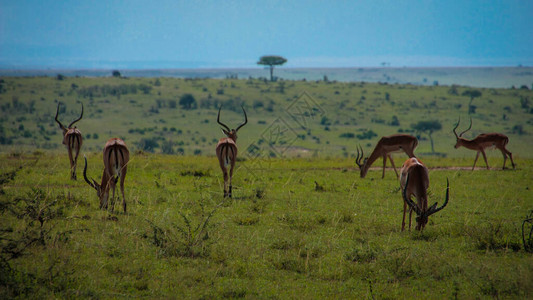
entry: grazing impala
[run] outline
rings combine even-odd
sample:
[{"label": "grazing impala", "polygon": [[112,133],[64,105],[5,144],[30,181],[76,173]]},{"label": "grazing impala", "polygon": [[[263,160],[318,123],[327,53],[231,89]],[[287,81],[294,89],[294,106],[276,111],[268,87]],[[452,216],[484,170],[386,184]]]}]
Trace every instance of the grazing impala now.
[{"label": "grazing impala", "polygon": [[478,136],[471,140],[466,139],[461,136],[472,128],[472,120],[470,117],[470,126],[466,130],[462,132],[458,135],[456,132],[460,122],[460,117],[457,123],[453,130],[456,137],[456,143],[454,147],[457,148],[464,146],[465,148],[477,151],[477,153],[472,170],[474,170],[477,161],[480,153],[482,154],[488,170],[490,169],[486,158],[485,149],[493,147],[497,148],[501,151],[504,158],[503,165],[503,169],[505,169],[506,160],[508,155],[510,159],[514,170],[515,166],[512,156],[512,153],[505,148],[510,139],[506,135],[498,133],[494,133],[480,134]]},{"label": "grazing impala", "polygon": [[[395,134],[388,136],[382,137],[369,157],[363,160],[364,154],[362,149],[360,146],[357,150],[356,164],[360,167],[360,177],[363,178],[366,176],[368,170],[375,160],[381,157],[383,158],[383,168],[382,179],[385,175],[386,161],[388,157],[393,167],[397,177],[398,177],[398,173],[393,162],[391,154],[394,152],[404,151],[409,157],[415,157],[414,151],[418,144],[417,138],[413,136],[404,134]],[[364,163],[360,163],[362,159]]]},{"label": "grazing impala", "polygon": [[[400,183],[404,205],[402,225],[402,231],[404,230],[406,209],[409,205],[409,231],[411,227],[411,221],[412,211],[414,210],[417,215],[416,219],[417,223],[416,230],[423,230],[428,221],[428,217],[441,210],[447,205],[449,198],[449,183],[447,179],[446,197],[442,206],[437,209],[437,202],[428,208],[427,201],[427,190],[429,186],[429,177],[427,167],[420,161],[414,157],[406,160],[401,169],[401,174]],[[410,199],[413,194],[417,200],[416,204]]]},{"label": "grazing impala", "polygon": [[59,108],[60,103],[58,103],[55,120],[63,131],[63,144],[67,146],[68,151],[71,170],[70,172],[71,176],[71,179],[75,180],[77,179],[76,172],[77,159],[82,145],[82,136],[80,131],[76,127],[72,127],[75,123],[82,119],[83,115],[83,102],[80,117],[72,122],[66,127],[58,120]]},{"label": "grazing impala", "polygon": [[126,213],[126,202],[124,194],[124,181],[126,176],[129,159],[129,151],[124,141],[118,138],[112,138],[107,141],[103,150],[103,155],[104,169],[101,182],[99,185],[93,178],[91,183],[86,174],[87,168],[87,159],[85,156],[85,165],[83,173],[85,181],[96,190],[98,196],[100,201],[100,208],[108,209],[109,192],[110,188],[113,190],[112,198],[111,211],[113,211],[114,207],[115,188],[118,181],[120,178],[120,185],[122,197],[122,202],[124,213]]},{"label": "grazing impala", "polygon": [[[220,114],[221,106],[218,113],[217,122],[224,128],[221,128],[223,132],[227,137],[220,139],[216,147],[216,154],[218,158],[221,170],[222,170],[224,178],[224,197],[232,197],[232,177],[236,159],[237,155],[237,144],[236,146],[237,133],[240,128],[247,124],[247,116],[245,111],[243,107],[241,107],[244,113],[245,121],[241,124],[235,129],[230,130],[228,126],[220,122]],[[228,177],[228,165],[230,168]]]}]

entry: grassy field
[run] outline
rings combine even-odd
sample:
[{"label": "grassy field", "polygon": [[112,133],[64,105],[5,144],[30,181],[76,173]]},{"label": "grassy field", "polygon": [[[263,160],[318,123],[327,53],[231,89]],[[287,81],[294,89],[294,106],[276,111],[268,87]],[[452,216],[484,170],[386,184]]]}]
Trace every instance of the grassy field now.
[{"label": "grassy field", "polygon": [[[239,133],[238,143],[243,154],[254,157],[258,155],[269,157],[317,156],[322,157],[349,157],[354,154],[356,145],[360,144],[369,153],[380,137],[400,132],[416,134],[420,141],[417,152],[421,157],[432,152],[428,132],[415,132],[411,126],[420,121],[436,121],[443,127],[433,133],[434,151],[443,156],[452,157],[475,157],[471,150],[454,149],[455,138],[451,130],[460,116],[463,121],[459,130],[467,128],[469,117],[473,118],[473,129],[464,136],[470,139],[483,132],[502,132],[510,137],[509,149],[518,158],[533,158],[533,92],[528,89],[474,89],[458,86],[425,86],[313,81],[282,81],[271,83],[256,79],[238,80],[159,78],[98,78],[45,77],[1,78],[0,97],[0,153],[31,151],[35,149],[65,151],[61,142],[61,132],[54,120],[58,101],[62,103],[59,119],[66,124],[79,117],[82,102],[85,108],[84,118],[76,124],[84,136],[84,151],[101,151],[106,140],[112,137],[122,137],[132,150],[142,150],[146,152],[193,155],[214,155],[214,145],[221,136],[216,120],[218,108],[223,104],[222,121],[232,128],[243,121],[240,105],[244,105],[250,121]],[[193,95],[195,103],[189,110],[180,105],[180,99],[187,94]],[[482,94],[470,103],[470,97],[462,94],[474,90]],[[474,113],[468,114],[470,104],[475,106]],[[501,153],[492,151],[490,155],[501,157]]]},{"label": "grassy field", "polygon": [[[266,82],[258,79],[82,78],[58,77],[5,77],[0,80],[0,298],[237,298],[346,298],[350,299],[445,298],[531,298],[533,294],[533,260],[522,242],[522,223],[533,208],[533,92],[528,89],[475,89],[458,86],[422,86],[318,81],[292,81]],[[380,137],[399,132],[416,134],[421,142],[415,152],[430,169],[430,204],[444,201],[446,178],[450,180],[450,202],[445,209],[432,216],[424,232],[400,232],[403,205],[398,180],[391,169],[381,180],[380,160],[362,180],[352,158],[359,143],[368,154]],[[126,180],[127,215],[121,212],[118,204],[114,213],[99,210],[95,191],[81,179],[82,161],[78,161],[78,181],[70,180],[67,156],[54,118],[58,102],[62,102],[59,119],[67,124],[79,116],[82,101],[85,108],[84,118],[76,124],[85,137],[82,152],[90,162],[87,174],[95,179],[102,175],[101,150],[108,137],[124,138],[132,153]],[[470,171],[476,153],[465,149],[454,149],[455,137],[451,131],[460,116],[464,130],[472,116],[474,126],[466,137],[489,131],[507,133],[517,168],[503,171],[501,153],[489,151],[489,171],[481,160],[476,171]],[[234,182],[234,199],[222,198],[222,178],[214,152],[215,142],[222,136],[215,119],[219,106],[223,105],[222,121],[233,128],[243,120],[240,104],[247,110],[249,123],[239,131],[239,157]],[[411,126],[419,121],[438,121],[443,128],[432,133],[434,153],[427,132],[415,132]],[[180,99],[189,93],[196,101],[189,109],[180,105]],[[480,91],[482,96],[471,100],[464,92]],[[407,156],[398,154],[395,160],[398,167]],[[476,106],[469,115],[469,105]]]},{"label": "grassy field", "polygon": [[[533,258],[523,248],[521,233],[522,222],[533,206],[532,185],[533,159],[522,159],[517,170],[468,170],[471,159],[429,158],[425,162],[430,168],[430,203],[444,201],[446,177],[450,180],[450,202],[445,209],[433,216],[423,232],[401,231],[402,203],[398,181],[391,169],[382,180],[379,168],[372,169],[365,179],[360,179],[351,159],[335,158],[303,158],[265,159],[259,164],[247,160],[239,162],[234,181],[234,199],[222,198],[222,178],[215,158],[138,153],[133,154],[126,181],[127,214],[122,214],[118,204],[114,214],[99,210],[95,191],[82,181],[69,181],[67,156],[38,152],[31,154],[10,154],[1,156],[0,166],[3,171],[1,191],[1,297],[62,298],[127,298],[138,297],[161,298],[321,298],[368,299],[487,298],[530,298],[533,294]],[[102,167],[93,163],[88,170],[89,176],[98,178]]]}]

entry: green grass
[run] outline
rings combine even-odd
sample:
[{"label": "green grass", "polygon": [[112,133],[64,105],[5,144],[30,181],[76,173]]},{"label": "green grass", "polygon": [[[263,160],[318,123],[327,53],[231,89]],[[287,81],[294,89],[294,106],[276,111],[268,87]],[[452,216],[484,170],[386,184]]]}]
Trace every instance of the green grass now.
[{"label": "green grass", "polygon": [[[532,183],[533,161],[533,93],[526,89],[480,89],[482,97],[474,99],[473,130],[465,135],[471,137],[483,132],[503,132],[511,138],[508,146],[517,164],[516,170],[501,170],[502,158],[498,151],[488,151],[490,170],[479,160],[476,171],[470,171],[476,153],[465,149],[454,149],[455,137],[451,131],[459,115],[466,124],[469,98],[461,95],[468,87],[398,85],[312,81],[281,81],[156,78],[91,78],[5,77],[0,80],[0,297],[41,298],[349,298],[530,298],[533,293],[533,261],[522,245],[521,224],[533,207]],[[382,135],[404,132],[420,135],[416,153],[430,169],[430,204],[444,200],[446,178],[450,180],[450,202],[444,210],[432,216],[424,232],[400,232],[403,205],[396,176],[390,168],[382,180],[379,159],[364,180],[360,178],[352,157],[359,143],[368,154]],[[81,180],[82,160],[78,161],[78,181],[69,180],[67,156],[54,118],[58,100],[65,105],[59,118],[66,124],[79,116],[80,102],[84,102],[85,116],[77,125],[85,137],[82,152],[89,160],[88,176],[98,179],[102,175],[101,150],[107,138],[118,136],[126,140],[132,154],[125,185],[129,214],[123,214],[117,204],[114,213],[99,210],[95,191]],[[234,179],[234,199],[222,198],[222,179],[213,148],[221,134],[215,121],[220,103],[223,107],[222,121],[232,128],[242,121],[241,103],[247,110],[249,123],[239,131],[239,159]],[[411,125],[421,120],[438,120],[444,127],[433,134],[437,154],[433,154],[426,134],[412,132]],[[195,97],[199,109],[187,110],[170,105],[188,92]],[[377,135],[369,140],[356,137],[370,131]],[[400,167],[406,155],[395,155],[396,166]],[[159,144],[150,150],[142,145],[146,140]],[[121,88],[131,88],[131,92],[114,93]],[[389,125],[395,115],[400,126]]]},{"label": "green grass", "polygon": [[[400,232],[403,206],[397,180],[391,169],[382,180],[380,168],[373,168],[365,179],[360,179],[351,159],[335,158],[292,158],[263,160],[260,165],[246,159],[239,162],[234,181],[234,199],[222,198],[222,178],[215,158],[136,153],[132,155],[126,180],[127,214],[122,214],[118,204],[113,214],[98,209],[98,202],[94,190],[81,180],[71,181],[68,177],[67,157],[63,154],[5,154],[0,158],[2,173],[18,170],[12,181],[3,182],[0,195],[1,209],[2,284],[0,290],[3,297],[96,298],[314,298],[529,298],[533,293],[533,259],[522,247],[521,223],[533,206],[532,187],[533,163],[532,159],[520,159],[517,170],[461,170],[434,167],[470,166],[471,161],[466,159],[432,158],[424,159],[430,170],[430,202],[443,202],[446,178],[450,180],[450,202],[446,208],[433,216],[423,232]],[[101,175],[101,165],[94,163],[89,165],[88,174],[96,178]],[[90,154],[91,162],[100,156]],[[11,253],[20,251],[15,258]]]},{"label": "green grass", "polygon": [[[257,79],[239,80],[235,79],[219,80],[214,79],[67,77],[63,80],[50,77],[3,77],[0,86],[0,153],[42,150],[64,151],[61,141],[61,132],[54,120],[58,100],[65,109],[58,118],[67,124],[79,116],[82,101],[85,107],[85,117],[76,124],[84,136],[83,152],[100,152],[107,138],[122,137],[132,151],[141,150],[157,153],[163,152],[190,155],[213,155],[215,142],[222,136],[216,121],[218,107],[223,104],[222,121],[233,128],[242,122],[241,103],[248,112],[249,123],[239,131],[240,153],[247,154],[250,145],[260,145],[264,152],[263,156],[304,157],[351,157],[359,143],[369,153],[381,136],[402,132],[418,135],[420,140],[416,153],[422,157],[432,153],[427,133],[414,133],[411,125],[423,120],[438,120],[443,128],[433,133],[435,152],[443,156],[455,158],[469,157],[473,160],[475,154],[465,148],[454,150],[455,139],[452,129],[460,116],[463,122],[458,130],[468,127],[468,106],[470,98],[461,94],[472,89],[467,87],[398,85],[352,82],[294,81],[265,82]],[[533,91],[526,89],[494,89],[480,88],[482,96],[473,100],[477,112],[471,115],[474,128],[464,136],[470,138],[484,132],[502,132],[510,137],[508,148],[518,158],[533,158]],[[174,106],[184,94],[193,94],[199,109],[185,110],[179,104]],[[271,140],[271,132],[277,128],[284,129],[285,140]],[[360,139],[356,137],[370,131],[377,134],[370,139]],[[147,140],[157,143],[153,149],[145,147]],[[488,151],[491,157],[502,157],[498,151]],[[395,116],[399,126],[390,125]],[[316,110],[306,112],[307,106]]]}]

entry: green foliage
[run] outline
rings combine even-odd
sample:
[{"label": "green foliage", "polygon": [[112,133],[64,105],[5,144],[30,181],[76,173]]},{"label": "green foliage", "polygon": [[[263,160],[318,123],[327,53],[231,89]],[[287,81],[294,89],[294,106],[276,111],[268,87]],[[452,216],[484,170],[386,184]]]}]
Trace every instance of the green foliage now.
[{"label": "green foliage", "polygon": [[215,213],[217,208],[206,214],[202,214],[198,222],[194,224],[190,217],[180,212],[179,214],[183,221],[183,225],[174,224],[169,228],[162,228],[149,221],[148,222],[152,229],[152,233],[149,237],[154,245],[162,249],[159,255],[166,256],[181,256],[193,258],[205,257],[209,255],[210,245],[210,235],[211,227],[210,220]]},{"label": "green foliage", "polygon": [[370,139],[371,139],[377,136],[377,135],[374,131],[370,130],[367,130],[360,134],[357,134],[357,138],[361,140]]},{"label": "green foliage", "polygon": [[[140,149],[144,151],[150,152],[154,153],[155,149],[159,147],[158,139],[156,138],[143,138],[138,142],[137,147]],[[168,151],[168,145],[169,144],[165,145],[165,150]]]},{"label": "green foliage", "polygon": [[482,92],[478,90],[466,90],[460,95],[470,97],[472,99],[477,98],[482,96]]},{"label": "green foliage", "polygon": [[195,109],[197,108],[197,104],[196,100],[192,94],[185,94],[180,98],[179,103],[183,109],[189,110],[191,109]]},{"label": "green foliage", "polygon": [[442,124],[437,120],[430,120],[428,121],[420,121],[416,124],[412,124],[411,127],[417,132],[423,132],[427,133],[430,139],[432,153],[435,153],[434,146],[434,144],[432,134],[436,131],[438,131],[442,129]]},{"label": "green foliage", "polygon": [[287,62],[287,59],[283,57],[279,56],[272,55],[270,56],[262,56],[257,63],[257,64],[261,65],[274,66],[278,65],[282,65]]},{"label": "green foliage", "polygon": [[[442,298],[528,298],[533,292],[533,262],[522,241],[521,227],[525,215],[533,205],[530,188],[533,160],[520,158],[520,167],[515,170],[470,170],[472,158],[451,158],[421,157],[430,169],[429,203],[441,202],[444,196],[446,178],[450,178],[450,201],[447,207],[431,217],[424,231],[400,231],[403,205],[396,176],[390,172],[381,180],[381,168],[371,169],[364,180],[360,178],[351,158],[272,158],[239,161],[233,178],[233,199],[222,198],[222,176],[217,159],[212,156],[180,156],[132,152],[125,185],[129,213],[100,211],[93,189],[82,181],[68,181],[67,154],[62,153],[5,154],[0,157],[0,179],[0,244],[1,248],[0,297],[5,298],[131,298],[202,298],[217,299],[227,297],[273,298],[325,298],[362,299],[369,297],[393,299],[400,298],[433,298],[437,289]],[[101,172],[101,166],[91,163],[89,173]],[[492,166],[502,156],[488,156]]]},{"label": "green foliage", "polygon": [[344,138],[354,138],[355,136],[355,134],[350,132],[346,133],[343,133],[339,135],[339,137]]},{"label": "green foliage", "polygon": [[[271,81],[275,81],[274,80],[273,72],[274,66],[278,66],[282,65],[287,62],[287,59],[280,56],[271,55],[267,56],[262,56],[256,64],[269,66],[270,70],[270,75]],[[283,90],[279,92],[283,93]]]},{"label": "green foliage", "polygon": [[418,123],[414,124],[411,125],[411,128],[418,132],[426,132],[429,134],[442,129],[442,124],[437,120],[431,120],[427,121],[419,121]]}]

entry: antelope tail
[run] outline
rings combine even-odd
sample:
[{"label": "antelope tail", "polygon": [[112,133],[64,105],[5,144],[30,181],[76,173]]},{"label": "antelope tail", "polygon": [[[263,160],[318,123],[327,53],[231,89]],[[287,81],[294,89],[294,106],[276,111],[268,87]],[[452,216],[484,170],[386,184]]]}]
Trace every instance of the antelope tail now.
[{"label": "antelope tail", "polygon": [[[221,153],[223,156],[224,162],[226,166],[231,164],[231,159],[229,158],[234,157],[234,153],[235,155],[233,148],[230,143],[227,142],[221,145]],[[230,155],[229,151],[231,151],[231,157]]]}]

